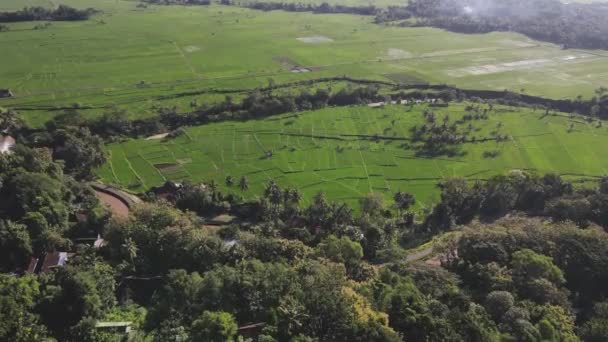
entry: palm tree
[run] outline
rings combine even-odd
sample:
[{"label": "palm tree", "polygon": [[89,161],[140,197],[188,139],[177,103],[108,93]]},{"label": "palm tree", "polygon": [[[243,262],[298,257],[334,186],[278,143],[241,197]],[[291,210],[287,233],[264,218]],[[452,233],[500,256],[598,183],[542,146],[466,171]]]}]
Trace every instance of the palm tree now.
[{"label": "palm tree", "polygon": [[214,193],[217,191],[217,182],[215,180],[211,180],[209,184],[209,187],[213,194]]},{"label": "palm tree", "polygon": [[232,176],[228,175],[229,176],[226,176],[225,182],[228,187],[232,187],[234,184],[234,178]]},{"label": "palm tree", "polygon": [[248,190],[249,188],[249,184],[248,179],[244,176],[243,175],[240,179],[239,183],[239,187],[242,192],[244,192]]},{"label": "palm tree", "polygon": [[134,260],[137,256],[138,252],[138,248],[136,244],[133,240],[133,239],[129,237],[125,241],[122,245],[122,248],[125,250],[129,257],[133,268],[135,271],[135,265]]},{"label": "palm tree", "polygon": [[264,193],[265,197],[269,200],[270,203],[276,207],[278,207],[281,203],[282,197],[282,193],[280,188],[277,183],[273,180],[270,180],[266,186]]},{"label": "palm tree", "polygon": [[300,190],[296,188],[295,188],[291,190],[290,195],[291,201],[295,204],[299,204],[302,198],[302,194]]}]

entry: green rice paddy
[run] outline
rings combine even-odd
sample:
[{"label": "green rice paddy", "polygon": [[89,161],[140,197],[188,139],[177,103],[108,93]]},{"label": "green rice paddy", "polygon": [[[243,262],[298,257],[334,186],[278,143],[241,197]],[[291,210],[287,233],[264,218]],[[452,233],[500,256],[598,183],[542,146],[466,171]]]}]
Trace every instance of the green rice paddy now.
[{"label": "green rice paddy", "polygon": [[[322,190],[333,200],[355,204],[361,196],[371,192],[383,193],[388,200],[398,190],[415,193],[421,207],[427,206],[437,199],[439,192],[435,185],[444,177],[461,176],[471,179],[483,179],[517,169],[540,173],[555,172],[572,178],[585,179],[608,174],[608,150],[605,146],[608,130],[578,118],[560,114],[545,116],[545,112],[517,108],[501,107],[490,113],[488,120],[470,121],[473,129],[469,136],[490,141],[463,144],[457,156],[420,157],[415,154],[420,143],[410,142],[412,125],[422,125],[425,106],[390,105],[383,108],[370,108],[366,106],[330,108],[243,122],[226,122],[188,128],[185,134],[173,139],[135,140],[109,145],[110,160],[98,173],[104,181],[139,190],[162,184],[165,180],[181,181],[187,179],[195,182],[215,180],[225,191],[240,194],[240,189],[225,187],[225,177],[229,174],[238,180],[242,175],[249,179],[252,188],[242,194],[248,199],[260,194],[265,184],[272,179],[281,185],[300,188],[306,201]],[[452,123],[467,113],[464,103],[434,110],[440,122],[447,113]],[[500,142],[493,140],[494,132],[509,136],[509,140]],[[496,157],[487,157],[487,151],[499,153]]]},{"label": "green rice paddy", "polygon": [[[419,82],[446,83],[466,88],[508,90],[555,98],[589,96],[608,78],[608,55],[605,51],[561,50],[558,46],[531,40],[521,35],[510,33],[494,33],[478,35],[457,34],[431,28],[413,28],[375,25],[372,17],[335,14],[290,13],[281,11],[263,12],[229,6],[153,6],[138,9],[136,1],[118,0],[60,0],[52,3],[63,3],[79,8],[94,7],[104,11],[90,20],[81,22],[54,22],[46,29],[34,29],[41,22],[9,23],[11,30],[0,34],[0,87],[13,89],[16,98],[0,100],[0,106],[17,109],[32,126],[39,126],[67,107],[76,107],[88,117],[99,115],[113,106],[124,107],[132,118],[156,115],[155,105],[175,106],[187,111],[189,102],[196,100],[200,103],[218,101],[217,95],[206,95],[172,98],[172,94],[205,89],[254,88],[266,84],[269,78],[279,83],[297,80],[346,75],[356,78],[376,79],[401,83]],[[13,10],[28,5],[50,6],[50,2],[38,0],[4,0],[0,5],[1,10]],[[311,72],[293,73],[293,67],[306,67]]]}]

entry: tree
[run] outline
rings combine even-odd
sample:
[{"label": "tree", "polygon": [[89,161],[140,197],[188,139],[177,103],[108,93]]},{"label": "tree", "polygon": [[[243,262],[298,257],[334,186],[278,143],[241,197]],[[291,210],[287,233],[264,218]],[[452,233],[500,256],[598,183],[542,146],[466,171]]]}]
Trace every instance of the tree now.
[{"label": "tree", "polygon": [[5,132],[9,134],[15,134],[19,130],[25,127],[25,123],[21,117],[16,111],[10,110],[5,110],[2,108],[0,108],[0,132]]},{"label": "tree", "polygon": [[229,313],[225,312],[216,312],[204,311],[200,317],[192,323],[191,330],[191,340],[194,342],[224,342],[233,341],[238,328],[233,316]]},{"label": "tree", "polygon": [[381,214],[384,208],[384,199],[382,195],[377,193],[369,193],[364,197],[360,200],[360,204],[361,212],[370,216],[375,216]]},{"label": "tree", "polygon": [[347,264],[354,264],[359,262],[363,256],[363,250],[361,246],[358,242],[352,241],[346,237],[337,238],[335,235],[331,235],[320,243],[318,247],[319,252],[325,257],[330,259],[335,262],[339,262]]},{"label": "tree", "polygon": [[125,241],[122,245],[122,247],[125,251],[129,258],[132,266],[135,270],[135,258],[137,257],[138,249],[137,245],[134,240],[130,237],[125,240]]},{"label": "tree", "polygon": [[15,277],[10,275],[0,274],[0,340],[5,341],[18,342],[41,341],[45,340],[47,336],[45,327],[40,324],[37,315],[32,313],[40,295],[39,284],[34,277],[27,275],[20,277]]},{"label": "tree", "polygon": [[103,146],[103,142],[99,137],[92,135],[88,128],[78,127],[70,127],[58,130],[53,133],[54,158],[65,161],[65,168],[67,172],[73,174],[75,177],[85,179],[92,177],[93,169],[105,163],[106,159],[106,154]]},{"label": "tree", "polygon": [[394,196],[395,207],[396,207],[400,214],[404,211],[407,211],[410,207],[411,205],[415,204],[415,198],[412,194],[404,192],[398,191]]},{"label": "tree", "polygon": [[514,306],[515,302],[513,295],[509,292],[505,291],[493,291],[487,295],[484,305],[486,310],[490,315],[492,319],[496,322],[500,322],[503,316],[510,308]]},{"label": "tree", "polygon": [[293,203],[297,205],[299,204],[302,199],[302,192],[298,189],[296,188],[292,188],[294,189],[291,189],[289,194],[290,200]]},{"label": "tree", "polygon": [[283,195],[280,188],[277,183],[273,180],[272,180],[268,182],[264,191],[264,195],[275,208],[279,206],[280,205],[282,201]]},{"label": "tree", "polygon": [[43,282],[42,291],[43,299],[40,304],[39,308],[43,322],[52,331],[54,336],[61,337],[68,335],[70,329],[84,318],[99,319],[115,304],[115,282],[113,269],[108,265],[85,256],[72,259],[71,264],[58,269],[48,278]]},{"label": "tree", "polygon": [[593,311],[593,316],[586,322],[582,326],[580,330],[580,335],[583,340],[587,342],[603,342],[608,340],[608,302],[601,302],[595,304]]},{"label": "tree", "polygon": [[228,175],[229,176],[226,176],[225,182],[226,186],[231,187],[234,185],[234,178],[232,176]]},{"label": "tree", "polygon": [[239,189],[243,192],[247,191],[249,188],[249,184],[248,179],[244,176],[242,176],[239,181]]},{"label": "tree", "polygon": [[0,270],[4,272],[13,272],[25,269],[27,262],[33,251],[31,241],[26,226],[9,221],[0,220]]},{"label": "tree", "polygon": [[529,249],[524,249],[513,253],[512,258],[513,279],[519,293],[523,298],[528,298],[542,304],[549,303],[560,305],[567,303],[567,293],[559,287],[566,282],[562,271],[555,265],[550,257],[535,252]]}]

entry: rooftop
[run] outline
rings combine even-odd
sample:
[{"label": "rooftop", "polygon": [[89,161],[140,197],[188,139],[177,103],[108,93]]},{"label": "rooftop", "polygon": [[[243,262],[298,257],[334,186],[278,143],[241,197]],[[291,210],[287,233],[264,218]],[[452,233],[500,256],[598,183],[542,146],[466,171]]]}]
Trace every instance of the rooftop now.
[{"label": "rooftop", "polygon": [[15,146],[16,142],[14,138],[10,136],[6,136],[0,135],[0,154],[9,153],[11,149]]}]

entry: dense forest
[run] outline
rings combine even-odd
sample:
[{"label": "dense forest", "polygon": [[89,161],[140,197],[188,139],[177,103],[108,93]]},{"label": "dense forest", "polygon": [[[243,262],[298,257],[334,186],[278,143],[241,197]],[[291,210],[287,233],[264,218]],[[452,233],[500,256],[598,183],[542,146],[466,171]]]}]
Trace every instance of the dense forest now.
[{"label": "dense forest", "polygon": [[[450,177],[439,183],[440,201],[422,213],[411,210],[417,199],[407,192],[398,191],[389,205],[376,193],[362,197],[358,212],[319,193],[308,205],[302,205],[300,189],[282,187],[271,180],[255,202],[244,202],[238,194],[249,191],[249,179],[226,176],[226,186],[236,189],[232,194],[222,193],[215,182],[171,184],[143,195],[144,203],[134,206],[128,218],[113,216],[99,203],[87,181],[92,179],[92,169],[106,160],[101,139],[77,122],[49,125],[45,131],[29,131],[14,111],[1,111],[0,130],[18,138],[16,148],[0,156],[0,341],[475,341],[605,341],[608,337],[608,266],[608,178],[595,179],[590,187],[574,184],[555,174],[537,175],[520,171],[476,182]],[[29,270],[30,257],[42,258],[58,251],[69,253],[67,263],[38,273]],[[407,249],[436,237],[431,260],[409,259]],[[206,220],[218,214],[232,214],[238,221],[211,229]],[[132,332],[102,328],[127,321]]]},{"label": "dense forest", "polygon": [[91,8],[82,10],[79,10],[66,5],[60,5],[55,9],[50,9],[42,7],[26,7],[21,10],[13,12],[0,12],[0,22],[5,22],[38,21],[72,21],[87,20],[89,17],[97,12],[96,10]]},{"label": "dense forest", "polygon": [[420,0],[411,0],[408,5],[408,9],[417,17],[424,18],[417,21],[416,25],[440,27],[452,31],[466,33],[484,33],[494,31],[511,31],[524,34],[534,39],[560,44],[565,47],[599,49],[608,49],[608,23],[605,19],[608,14],[608,7],[601,3],[589,4],[583,4],[573,3],[565,4],[557,0]]}]

